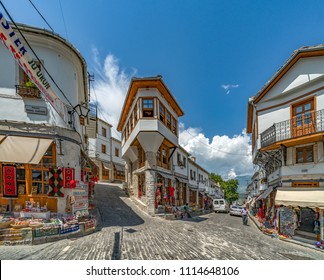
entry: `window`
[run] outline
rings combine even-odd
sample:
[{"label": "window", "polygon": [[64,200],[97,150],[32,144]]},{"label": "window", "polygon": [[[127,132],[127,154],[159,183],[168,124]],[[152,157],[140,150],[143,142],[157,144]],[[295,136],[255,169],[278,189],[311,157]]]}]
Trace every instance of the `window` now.
[{"label": "window", "polygon": [[186,159],[187,158],[183,157],[183,166],[186,167]]},{"label": "window", "polygon": [[143,99],[143,117],[153,117],[154,114],[152,113],[154,112],[153,107],[153,99]]},{"label": "window", "polygon": [[139,167],[141,167],[145,165],[145,153],[142,147],[140,146],[138,146],[138,163]]},{"label": "window", "polygon": [[194,171],[190,170],[190,179],[193,180],[193,172]]},{"label": "window", "polygon": [[102,144],[101,147],[101,152],[105,154],[106,154],[106,145]]},{"label": "window", "polygon": [[165,120],[165,110],[164,106],[160,103],[159,108],[159,117],[160,119],[164,124]]},{"label": "window", "polygon": [[175,118],[173,116],[172,119],[172,131],[176,136],[177,134],[177,122]]},{"label": "window", "polygon": [[119,149],[117,148],[115,148],[115,156],[118,157],[119,157]]},{"label": "window", "polygon": [[166,114],[166,123],[167,127],[171,129],[171,115],[169,111],[167,111]]},{"label": "window", "polygon": [[130,125],[130,131],[134,130],[133,129],[133,115],[131,114],[129,119]]},{"label": "window", "polygon": [[48,184],[49,176],[49,167],[54,166],[55,166],[55,146],[56,145],[52,144],[45,153],[43,157],[38,165],[31,165],[32,185],[31,190],[31,194],[47,194],[49,190],[49,182]]},{"label": "window", "polygon": [[315,121],[314,116],[315,118],[314,111],[314,101],[312,98],[311,100],[307,100],[302,103],[299,103],[292,106],[293,116],[293,135],[294,137],[303,135],[315,132]]},{"label": "window", "polygon": [[136,124],[138,119],[137,104],[137,102],[134,107],[134,120],[136,126]]},{"label": "window", "polygon": [[179,153],[177,153],[177,163],[179,167],[182,163],[181,160],[181,154]]},{"label": "window", "polygon": [[107,129],[104,127],[102,127],[102,135],[103,137],[107,137]]},{"label": "window", "polygon": [[313,146],[306,146],[304,147],[296,148],[296,163],[305,163],[312,162],[314,161],[313,152]]}]

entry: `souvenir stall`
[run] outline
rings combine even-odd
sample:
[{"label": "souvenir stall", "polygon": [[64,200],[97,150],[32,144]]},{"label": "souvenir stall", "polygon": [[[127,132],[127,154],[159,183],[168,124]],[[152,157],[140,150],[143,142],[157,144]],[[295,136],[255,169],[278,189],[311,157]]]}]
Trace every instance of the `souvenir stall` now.
[{"label": "souvenir stall", "polygon": [[[28,244],[35,244],[43,242],[51,241],[52,239],[63,238],[68,234],[84,234],[94,231],[96,224],[95,217],[90,216],[88,210],[88,184],[76,181],[74,175],[74,168],[64,168],[50,167],[48,170],[48,175],[47,196],[30,195],[22,198],[18,196],[15,172],[15,168],[10,168],[10,172],[5,169],[5,179],[3,183],[4,189],[4,194],[8,196],[13,204],[12,211],[9,211],[9,206],[3,207],[0,216],[0,244],[9,244],[13,243]],[[51,199],[56,199],[58,209],[64,207],[65,211],[61,212],[53,211],[52,206],[48,206]]]}]

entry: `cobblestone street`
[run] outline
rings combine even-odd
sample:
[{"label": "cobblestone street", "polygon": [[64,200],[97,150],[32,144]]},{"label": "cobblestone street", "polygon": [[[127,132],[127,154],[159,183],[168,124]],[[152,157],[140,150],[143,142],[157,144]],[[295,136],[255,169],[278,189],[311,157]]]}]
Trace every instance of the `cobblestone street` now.
[{"label": "cobblestone street", "polygon": [[262,234],[250,220],[249,226],[242,226],[241,218],[219,213],[212,213],[188,219],[178,220],[167,220],[163,218],[149,216],[139,209],[125,194],[119,187],[100,184],[95,188],[95,202],[100,214],[101,221],[97,232],[80,238],[63,240],[45,244],[29,246],[0,246],[0,256],[1,260],[18,259],[41,260],[50,259],[59,260],[63,259],[70,260],[91,260],[122,259],[135,260],[139,259],[150,260],[167,260],[180,259],[184,260],[237,259],[241,260],[248,259],[305,259],[324,259],[324,253],[305,247],[276,239]]}]

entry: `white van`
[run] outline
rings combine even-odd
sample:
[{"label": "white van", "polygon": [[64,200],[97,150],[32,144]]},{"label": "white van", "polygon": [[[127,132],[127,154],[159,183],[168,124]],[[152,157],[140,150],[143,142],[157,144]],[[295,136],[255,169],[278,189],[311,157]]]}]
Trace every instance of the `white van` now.
[{"label": "white van", "polygon": [[213,199],[213,210],[216,212],[214,213],[219,212],[223,212],[228,213],[228,206],[225,200],[226,199]]}]

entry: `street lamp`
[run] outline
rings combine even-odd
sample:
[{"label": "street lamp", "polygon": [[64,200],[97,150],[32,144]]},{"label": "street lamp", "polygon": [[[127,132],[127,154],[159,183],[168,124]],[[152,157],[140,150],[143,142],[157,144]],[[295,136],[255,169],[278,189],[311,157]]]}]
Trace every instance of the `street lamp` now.
[{"label": "street lamp", "polygon": [[88,115],[90,110],[85,106],[84,105],[86,104],[77,104],[77,105],[73,107],[71,111],[68,111],[69,115],[70,113],[71,119],[69,122],[69,124],[72,124],[72,115],[76,112],[80,119],[81,118],[86,118]]}]

